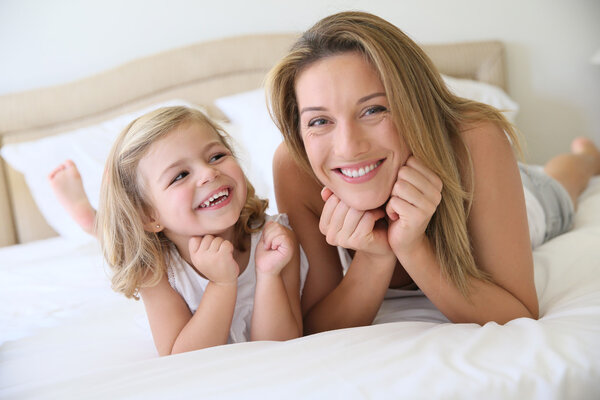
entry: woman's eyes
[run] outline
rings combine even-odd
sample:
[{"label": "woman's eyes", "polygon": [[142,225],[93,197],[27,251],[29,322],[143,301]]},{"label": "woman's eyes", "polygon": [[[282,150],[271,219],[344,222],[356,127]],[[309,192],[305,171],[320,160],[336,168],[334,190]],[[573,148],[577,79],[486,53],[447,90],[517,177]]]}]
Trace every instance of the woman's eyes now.
[{"label": "woman's eyes", "polygon": [[[368,106],[362,113],[361,116],[370,116],[379,114],[387,112],[389,110],[385,106],[379,105]],[[323,117],[318,117],[312,119],[308,121],[307,126],[310,127],[317,127],[326,125],[332,122],[328,119]]]},{"label": "woman's eyes", "polygon": [[315,118],[311,120],[310,120],[307,125],[309,126],[307,127],[320,126],[324,125],[328,123],[328,120],[324,118]]},{"label": "woman's eyes", "polygon": [[387,111],[387,108],[383,106],[379,105],[375,105],[367,108],[364,113],[364,115],[371,115],[376,114]]}]

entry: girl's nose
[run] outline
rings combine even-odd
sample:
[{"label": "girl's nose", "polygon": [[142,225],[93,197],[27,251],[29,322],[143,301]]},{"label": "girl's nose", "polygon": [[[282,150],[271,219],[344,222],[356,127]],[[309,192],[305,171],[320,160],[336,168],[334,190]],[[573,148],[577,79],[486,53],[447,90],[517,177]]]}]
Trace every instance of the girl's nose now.
[{"label": "girl's nose", "polygon": [[197,182],[197,186],[201,186],[207,183],[209,183],[215,180],[220,174],[218,170],[210,166],[206,166],[208,167],[204,167],[199,176]]},{"label": "girl's nose", "polygon": [[350,160],[368,151],[370,144],[367,135],[363,132],[361,128],[356,126],[353,122],[346,122],[342,123],[338,123],[338,128],[335,136],[334,151],[340,157]]}]

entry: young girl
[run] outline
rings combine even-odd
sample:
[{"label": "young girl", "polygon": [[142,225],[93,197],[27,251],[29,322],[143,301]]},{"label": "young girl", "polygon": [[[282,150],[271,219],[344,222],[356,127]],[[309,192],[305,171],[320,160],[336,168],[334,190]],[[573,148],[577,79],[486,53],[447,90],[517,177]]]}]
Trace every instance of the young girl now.
[{"label": "young girl", "polygon": [[[541,243],[569,228],[576,199],[592,175],[600,173],[600,153],[588,139],[574,140],[571,153],[553,159],[543,171],[517,164],[511,143],[518,146],[515,130],[496,108],[454,96],[446,87],[428,56],[397,27],[374,15],[358,12],[344,12],[324,18],[302,35],[289,52],[270,73],[267,84],[273,118],[286,140],[276,153],[274,163],[275,187],[279,210],[286,213],[309,259],[310,269],[302,300],[306,333],[372,323],[388,288],[416,285],[449,320],[456,322],[503,323],[519,317],[538,318],[538,307],[524,191],[540,212]],[[342,271],[336,246],[352,250],[351,264],[344,275]]]},{"label": "young girl", "polygon": [[88,232],[97,234],[107,261],[113,271],[112,288],[130,298],[142,295],[156,347],[160,355],[178,353],[233,342],[252,340],[284,340],[299,337],[302,333],[300,294],[307,267],[295,238],[284,216],[269,217],[265,215],[266,201],[257,198],[233,154],[225,133],[199,111],[184,107],[169,107],[156,110],[133,121],[118,137],[107,159],[95,231],[90,224],[94,213],[84,193],[78,173],[72,161],[65,163],[50,175],[53,188],[70,213]]}]

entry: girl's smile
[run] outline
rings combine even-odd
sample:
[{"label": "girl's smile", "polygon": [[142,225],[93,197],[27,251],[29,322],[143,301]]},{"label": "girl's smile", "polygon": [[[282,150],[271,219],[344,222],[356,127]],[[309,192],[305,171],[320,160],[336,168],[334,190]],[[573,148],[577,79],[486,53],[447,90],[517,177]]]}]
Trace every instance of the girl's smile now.
[{"label": "girl's smile", "polygon": [[227,205],[231,202],[232,197],[230,197],[230,193],[234,190],[230,187],[222,187],[214,192],[198,205],[197,210],[213,210],[221,208]]}]

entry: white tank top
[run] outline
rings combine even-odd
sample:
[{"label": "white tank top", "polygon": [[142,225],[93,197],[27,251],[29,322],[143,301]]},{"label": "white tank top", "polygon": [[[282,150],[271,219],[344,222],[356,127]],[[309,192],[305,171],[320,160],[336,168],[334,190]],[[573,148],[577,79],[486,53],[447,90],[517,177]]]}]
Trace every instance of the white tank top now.
[{"label": "white tank top", "polygon": [[[234,343],[248,341],[250,337],[250,329],[256,283],[255,262],[255,249],[260,239],[262,231],[251,234],[250,255],[248,265],[238,278],[238,287],[236,303],[228,343]],[[196,311],[209,281],[198,274],[179,254],[173,246],[171,262],[167,269],[168,279],[171,286],[182,296],[192,313]],[[302,249],[300,246],[300,295],[302,291],[308,270],[308,262]],[[282,213],[274,216],[267,216],[266,221],[275,221],[289,228],[288,216]]]}]

